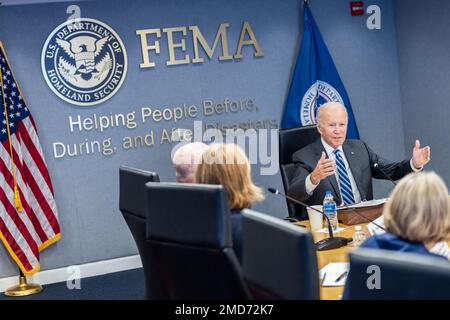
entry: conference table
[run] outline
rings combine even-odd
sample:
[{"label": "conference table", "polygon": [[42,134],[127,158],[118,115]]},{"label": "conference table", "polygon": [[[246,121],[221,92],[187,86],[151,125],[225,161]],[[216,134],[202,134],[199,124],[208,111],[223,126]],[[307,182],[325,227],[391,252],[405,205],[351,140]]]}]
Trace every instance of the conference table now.
[{"label": "conference table", "polygon": [[[351,243],[346,246],[336,249],[321,251],[316,251],[317,253],[318,264],[319,270],[326,266],[328,263],[337,262],[349,262],[348,255],[349,251],[355,248],[352,243]],[[344,288],[343,286],[329,287],[324,287],[320,286],[320,296],[321,300],[339,300],[341,299]],[[337,233],[336,232],[336,236],[345,237],[353,237],[355,225],[349,226],[344,225],[340,222],[339,226],[345,229]],[[315,242],[328,237],[328,233],[323,233],[313,232],[312,234]],[[309,231],[310,229],[309,220],[297,222],[297,224],[305,226]],[[360,224],[368,237],[368,230],[364,227],[368,224]]]}]

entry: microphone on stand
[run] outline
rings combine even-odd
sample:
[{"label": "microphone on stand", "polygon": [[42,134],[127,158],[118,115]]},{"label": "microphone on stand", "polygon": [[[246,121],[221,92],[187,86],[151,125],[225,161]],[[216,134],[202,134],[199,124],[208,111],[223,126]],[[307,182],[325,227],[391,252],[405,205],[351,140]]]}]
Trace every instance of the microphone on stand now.
[{"label": "microphone on stand", "polygon": [[377,162],[373,164],[373,168],[377,169],[390,181],[396,186],[397,184],[394,180],[389,177],[385,171],[381,168]]},{"label": "microphone on stand", "polygon": [[342,247],[348,245],[346,244],[352,240],[344,237],[334,237],[332,227],[330,221],[328,217],[324,212],[306,204],[298,200],[286,195],[282,193],[278,190],[274,188],[268,188],[267,190],[272,193],[280,195],[293,202],[301,205],[317,212],[321,213],[325,218],[327,222],[329,237],[321,240],[316,243],[316,250],[320,251],[334,249]]}]

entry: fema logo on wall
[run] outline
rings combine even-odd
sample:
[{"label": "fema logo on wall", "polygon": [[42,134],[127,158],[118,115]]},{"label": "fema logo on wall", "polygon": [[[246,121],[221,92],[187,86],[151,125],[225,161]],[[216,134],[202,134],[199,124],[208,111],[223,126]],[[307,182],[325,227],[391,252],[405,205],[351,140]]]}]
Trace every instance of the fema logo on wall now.
[{"label": "fema logo on wall", "polygon": [[316,123],[317,109],[323,104],[327,102],[339,102],[344,104],[343,100],[340,95],[338,91],[332,86],[326,82],[319,80],[317,80],[306,92],[302,99],[300,108],[300,118],[302,125],[311,125]]},{"label": "fema logo on wall", "polygon": [[95,19],[82,18],[64,22],[54,29],[45,42],[41,56],[41,65],[45,80],[54,93],[62,99],[72,104],[83,106],[92,106],[108,100],[116,93],[124,81],[127,70],[127,57],[125,48],[121,39],[111,27]]}]

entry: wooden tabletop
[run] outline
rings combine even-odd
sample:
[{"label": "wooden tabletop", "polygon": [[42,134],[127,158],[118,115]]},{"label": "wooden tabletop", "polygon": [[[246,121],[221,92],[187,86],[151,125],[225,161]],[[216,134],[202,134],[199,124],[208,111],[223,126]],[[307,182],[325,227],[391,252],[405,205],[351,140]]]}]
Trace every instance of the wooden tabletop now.
[{"label": "wooden tabletop", "polygon": [[[317,255],[318,263],[319,270],[324,267],[329,263],[336,262],[348,262],[348,252],[354,248],[351,242],[349,245],[336,249],[329,250],[323,251],[316,251]],[[333,287],[324,287],[320,286],[320,296],[321,300],[337,300],[341,299],[344,288],[343,286]],[[354,231],[354,226],[346,226],[342,224],[338,224],[342,228],[347,228],[335,234],[336,236],[345,237],[353,237]],[[315,242],[328,237],[328,233],[323,233],[313,232],[313,237]],[[309,221],[302,221],[297,224],[305,225],[309,231]],[[365,228],[365,224],[362,224],[363,228],[367,234],[367,229]]]}]

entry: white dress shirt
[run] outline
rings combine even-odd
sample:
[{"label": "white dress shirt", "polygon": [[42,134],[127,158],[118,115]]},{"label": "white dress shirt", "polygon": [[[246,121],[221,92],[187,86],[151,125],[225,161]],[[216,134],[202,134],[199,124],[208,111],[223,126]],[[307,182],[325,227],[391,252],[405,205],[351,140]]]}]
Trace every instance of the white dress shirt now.
[{"label": "white dress shirt", "polygon": [[[345,155],[343,151],[342,146],[340,146],[336,149],[339,149],[341,153],[342,158],[348,174],[352,189],[355,203],[361,202],[361,196],[350,168]],[[314,185],[311,180],[311,173],[306,177],[305,186],[306,192],[311,196],[313,192],[318,185]],[[327,144],[323,138],[321,138],[321,141],[327,154],[330,159],[336,160],[333,148]],[[414,167],[412,163],[412,158],[410,164],[413,171],[417,172],[422,170],[422,168],[418,169]],[[339,183],[339,178],[337,169],[335,170],[335,174],[337,182]],[[342,205],[343,203],[342,197],[341,199]]]}]

